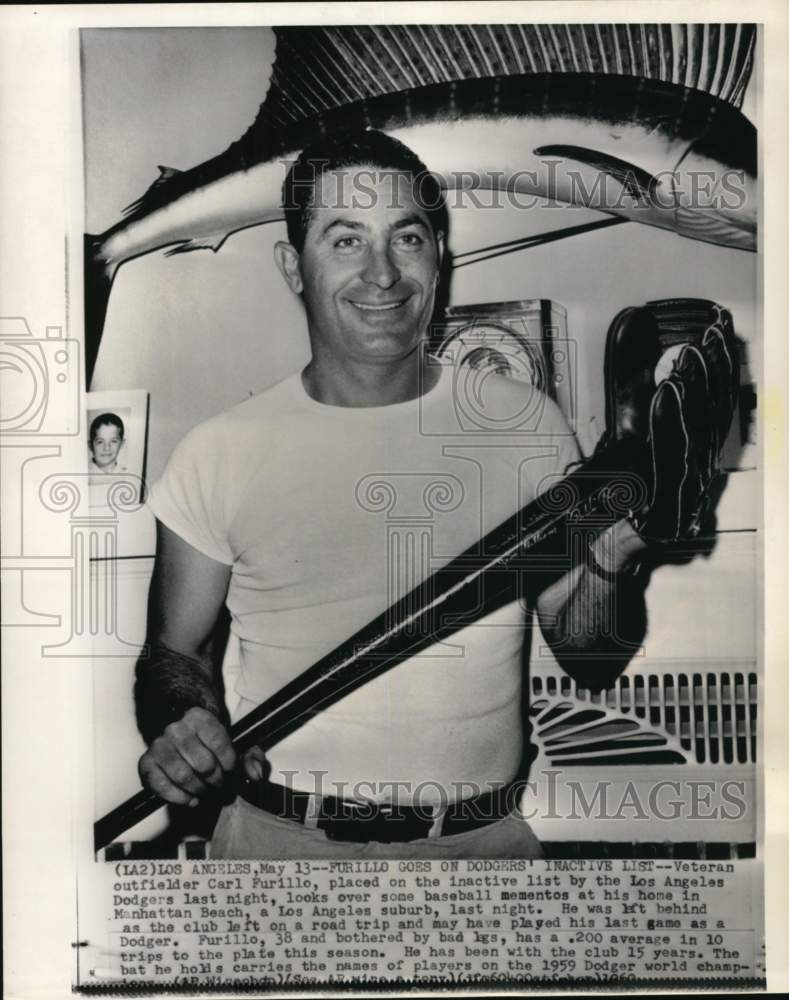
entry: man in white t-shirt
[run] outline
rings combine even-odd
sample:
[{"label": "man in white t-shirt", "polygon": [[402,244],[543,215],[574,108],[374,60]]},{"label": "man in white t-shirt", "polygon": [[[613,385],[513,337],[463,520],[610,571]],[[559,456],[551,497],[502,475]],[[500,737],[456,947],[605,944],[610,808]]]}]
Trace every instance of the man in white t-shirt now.
[{"label": "man in white t-shirt", "polygon": [[[192,805],[241,779],[239,795],[222,810],[211,848],[216,857],[539,857],[540,846],[526,823],[513,812],[513,782],[523,772],[524,740],[521,696],[526,609],[516,600],[343,697],[264,753],[254,749],[237,761],[226,725],[272,695],[424,579],[531,500],[580,457],[571,432],[555,404],[533,388],[494,374],[477,381],[473,392],[425,352],[443,251],[447,212],[436,184],[410,150],[381,133],[367,131],[343,140],[331,138],[304,152],[288,175],[284,191],[289,240],[275,245],[276,265],[306,311],[313,358],[303,371],[195,428],[178,446],[149,500],[159,529],[149,616],[150,657],[139,661],[135,692],[138,722],[149,747],[139,763],[143,783],[172,804]],[[638,585],[616,586],[644,545],[625,521],[599,539],[587,560],[541,591],[535,606],[543,633],[561,661],[595,688],[613,664],[623,665],[622,633],[639,620],[644,601]],[[240,651],[239,678],[223,699],[214,628],[226,604]],[[613,616],[626,627],[610,638]]]}]

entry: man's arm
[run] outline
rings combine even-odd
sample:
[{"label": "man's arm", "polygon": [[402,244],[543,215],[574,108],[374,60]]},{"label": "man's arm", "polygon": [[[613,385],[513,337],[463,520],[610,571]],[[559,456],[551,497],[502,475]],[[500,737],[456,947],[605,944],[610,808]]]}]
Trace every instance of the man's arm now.
[{"label": "man's arm", "polygon": [[561,667],[586,689],[597,690],[610,686],[638,649],[646,633],[646,609],[642,582],[634,572],[646,545],[627,521],[621,521],[597,538],[591,547],[592,561],[598,566],[596,571],[588,562],[580,564],[544,590],[537,599],[536,607],[543,634]]},{"label": "man's arm", "polygon": [[220,788],[226,773],[232,770],[236,759],[225,723],[226,717],[213,641],[227,593],[231,568],[204,555],[157,521],[157,554],[149,598],[147,643],[150,655],[139,659],[136,670],[135,701],[138,726],[149,747],[138,763],[142,784],[170,803],[194,805],[211,787]]}]

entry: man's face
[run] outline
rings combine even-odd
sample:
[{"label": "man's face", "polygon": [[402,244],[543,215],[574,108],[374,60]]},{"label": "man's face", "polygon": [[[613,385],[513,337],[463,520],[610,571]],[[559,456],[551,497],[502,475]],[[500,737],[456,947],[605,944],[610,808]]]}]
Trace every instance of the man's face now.
[{"label": "man's face", "polygon": [[109,424],[104,424],[98,427],[91,443],[92,451],[95,463],[100,468],[112,466],[116,460],[123,440],[117,427]]},{"label": "man's face", "polygon": [[409,176],[362,166],[321,175],[316,184],[316,206],[310,219],[298,267],[302,293],[315,353],[339,361],[389,363],[408,356],[425,336],[433,309],[441,253],[426,213],[415,201]]}]

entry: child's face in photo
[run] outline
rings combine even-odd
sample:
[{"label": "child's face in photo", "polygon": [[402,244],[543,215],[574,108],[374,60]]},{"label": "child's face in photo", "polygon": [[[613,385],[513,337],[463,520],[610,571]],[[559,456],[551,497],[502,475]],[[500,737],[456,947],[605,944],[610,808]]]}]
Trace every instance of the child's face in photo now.
[{"label": "child's face in photo", "polygon": [[91,442],[91,448],[95,464],[101,469],[111,467],[116,461],[123,442],[123,438],[118,428],[110,424],[103,424],[98,427]]}]

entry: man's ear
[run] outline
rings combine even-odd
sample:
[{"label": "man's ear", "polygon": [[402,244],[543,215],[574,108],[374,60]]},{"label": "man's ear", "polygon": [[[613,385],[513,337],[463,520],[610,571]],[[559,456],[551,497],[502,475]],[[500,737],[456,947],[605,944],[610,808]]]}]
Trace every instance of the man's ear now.
[{"label": "man's ear", "polygon": [[274,257],[277,267],[291,290],[295,294],[300,294],[303,289],[303,283],[300,271],[300,255],[293,245],[285,241],[278,241],[274,248]]}]

